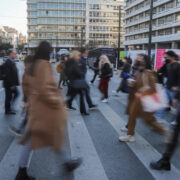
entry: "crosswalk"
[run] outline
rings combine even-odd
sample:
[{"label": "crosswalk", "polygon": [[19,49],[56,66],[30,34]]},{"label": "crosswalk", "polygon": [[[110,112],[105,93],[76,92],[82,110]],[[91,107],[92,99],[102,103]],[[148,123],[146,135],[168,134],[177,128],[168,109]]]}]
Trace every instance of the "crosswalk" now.
[{"label": "crosswalk", "polygon": [[[124,134],[119,130],[127,124],[127,116],[124,114],[127,100],[127,95],[120,93],[120,97],[116,97],[110,96],[110,100],[108,104],[100,103],[100,94],[97,88],[98,81],[96,81],[95,85],[91,86],[92,99],[98,106],[97,110],[91,111],[89,116],[81,116],[78,110],[69,112],[68,133],[68,145],[70,153],[72,157],[83,157],[83,164],[71,177],[64,176],[62,170],[60,170],[60,163],[56,156],[50,153],[50,149],[41,150],[33,153],[29,168],[30,173],[36,176],[40,180],[56,180],[60,179],[67,180],[129,180],[135,179],[140,180],[179,180],[180,176],[180,149],[178,148],[176,155],[172,162],[172,172],[160,172],[154,171],[149,168],[149,163],[153,160],[158,160],[163,152],[165,147],[162,136],[155,134],[152,130],[145,126],[139,121],[137,122],[136,135],[136,143],[121,143],[118,141],[118,137]],[[21,150],[21,148],[18,144],[18,139],[8,132],[8,125],[17,123],[19,119],[20,113],[15,119],[11,118],[7,118],[3,115],[3,111],[0,111],[0,142],[4,142],[3,147],[0,147],[0,180],[13,180],[17,170],[17,165]],[[118,86],[120,80],[117,75],[111,80],[110,87],[110,92]],[[92,72],[90,70],[87,77],[88,81],[92,76]],[[78,97],[74,104],[74,106],[78,108]],[[0,102],[2,103],[3,98],[0,98]],[[168,123],[169,115],[166,119]]]}]

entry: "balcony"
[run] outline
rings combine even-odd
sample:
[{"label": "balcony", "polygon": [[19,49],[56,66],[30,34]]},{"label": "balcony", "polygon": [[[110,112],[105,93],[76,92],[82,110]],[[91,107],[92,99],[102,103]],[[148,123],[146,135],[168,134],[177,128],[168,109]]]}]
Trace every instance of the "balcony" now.
[{"label": "balcony", "polygon": [[[172,34],[168,35],[156,36],[152,38],[152,43],[160,43],[167,42],[180,41],[180,34]],[[129,40],[124,42],[124,45],[135,45],[144,44],[148,44],[148,38],[143,38],[141,39],[133,40]]]},{"label": "balcony", "polygon": [[131,4],[130,5],[125,7],[125,11],[143,2],[145,1],[143,0],[137,0]]},{"label": "balcony", "polygon": [[[124,18],[127,19],[128,18],[136,15],[146,11],[150,9],[150,5],[151,4],[147,5],[146,6],[136,10],[131,13],[127,15],[126,14]],[[154,7],[157,7],[163,4],[172,1],[170,0],[160,0],[154,3]]]},{"label": "balcony", "polygon": [[[164,11],[160,13],[158,11],[158,13],[153,15],[153,20],[156,19],[169,15],[180,12],[180,7],[178,6],[179,7],[175,7],[171,9]],[[133,22],[131,23],[126,24],[125,27],[126,28],[137,25],[138,24],[139,24],[149,21],[149,17],[145,17],[141,19]]]},{"label": "balcony", "polygon": [[[154,31],[164,29],[171,28],[175,27],[180,26],[180,21],[172,21],[174,22],[170,22],[165,24],[153,26],[152,30]],[[143,28],[145,29],[141,29],[139,30],[133,31],[130,33],[125,33],[125,36],[137,35],[138,34],[149,32],[149,28]]]}]

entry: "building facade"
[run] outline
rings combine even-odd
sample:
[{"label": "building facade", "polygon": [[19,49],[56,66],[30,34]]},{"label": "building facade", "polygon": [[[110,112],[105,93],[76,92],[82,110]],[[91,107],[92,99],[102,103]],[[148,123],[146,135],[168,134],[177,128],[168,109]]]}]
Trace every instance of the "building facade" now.
[{"label": "building facade", "polygon": [[8,43],[12,45],[15,50],[18,46],[18,38],[19,34],[17,30],[14,28],[8,26],[4,26],[4,28],[7,33],[8,39]]},{"label": "building facade", "polygon": [[[28,48],[35,48],[41,40],[47,40],[51,43],[54,48],[69,48],[71,49],[83,46],[90,46],[94,47],[105,46],[117,46],[118,38],[119,12],[119,6],[125,6],[122,0],[27,0],[28,20]],[[121,27],[122,35],[121,39],[123,42],[123,30]],[[122,18],[124,14],[122,10]],[[123,27],[123,21],[122,24]]]},{"label": "building facade", "polygon": [[27,43],[27,39],[26,36],[21,33],[19,33],[18,42],[19,45],[25,45]]},{"label": "building facade", "polygon": [[[152,48],[157,49],[169,49],[171,48],[176,49],[180,48],[180,0],[154,0],[153,6],[153,10],[152,33]],[[125,10],[126,14],[125,15],[125,40],[124,44],[126,49],[147,49],[148,45],[149,24],[150,16],[149,17],[150,11],[150,4],[151,0],[127,0]]]},{"label": "building facade", "polygon": [[8,42],[8,34],[5,30],[3,26],[0,26],[0,44],[7,44]]}]

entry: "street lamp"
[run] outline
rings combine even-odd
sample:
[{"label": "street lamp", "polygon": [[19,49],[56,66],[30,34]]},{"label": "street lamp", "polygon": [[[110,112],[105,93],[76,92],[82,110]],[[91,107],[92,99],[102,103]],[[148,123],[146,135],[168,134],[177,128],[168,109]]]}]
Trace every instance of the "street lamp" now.
[{"label": "street lamp", "polygon": [[83,32],[85,29],[83,26],[81,29],[81,51],[83,47]]},{"label": "street lamp", "polygon": [[150,14],[149,29],[149,36],[148,51],[148,56],[151,57],[152,42],[152,26],[153,12],[153,0],[151,0],[150,5]]},{"label": "street lamp", "polygon": [[121,6],[119,6],[119,21],[118,34],[118,55],[116,59],[116,68],[117,70],[118,63],[120,59],[120,47],[121,43],[120,45],[121,37]]}]

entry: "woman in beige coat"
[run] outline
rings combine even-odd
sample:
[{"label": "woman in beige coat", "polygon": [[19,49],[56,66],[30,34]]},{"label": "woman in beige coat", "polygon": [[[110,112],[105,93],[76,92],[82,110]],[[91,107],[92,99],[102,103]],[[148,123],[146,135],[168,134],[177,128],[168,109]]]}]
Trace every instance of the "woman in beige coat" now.
[{"label": "woman in beige coat", "polygon": [[[52,49],[49,43],[45,41],[41,42],[33,59],[30,69],[30,73],[24,78],[23,87],[24,92],[28,99],[29,107],[29,112],[27,129],[21,141],[21,143],[25,145],[22,151],[19,163],[20,168],[15,180],[29,180],[36,179],[27,175],[26,169],[29,157],[30,151],[46,147],[52,147],[54,151],[60,154],[64,144],[64,138],[66,127],[67,118],[67,114],[64,106],[63,99],[61,95],[55,80],[51,66],[49,62],[51,51]],[[64,157],[64,163],[65,167],[68,171],[72,171],[80,165],[80,159],[74,160],[70,160],[66,157]],[[66,156],[64,153],[63,156]]]},{"label": "woman in beige coat", "polygon": [[[153,71],[151,71],[151,64],[150,60],[148,56],[144,54],[139,54],[136,59],[134,65],[136,73],[134,73],[134,79],[130,84],[131,88],[131,92],[130,92],[128,105],[127,110],[127,112],[129,116],[127,128],[127,135],[120,137],[119,140],[125,142],[134,142],[135,140],[135,136],[134,138],[135,132],[136,120],[138,117],[142,118],[145,122],[147,124],[157,131],[161,133],[165,133],[167,130],[162,125],[157,122],[154,116],[154,113],[145,112],[141,103],[141,97],[145,96],[146,95],[150,95],[156,93],[156,79],[154,75]],[[147,82],[146,83],[147,85],[144,84],[144,78],[145,78]]]}]

